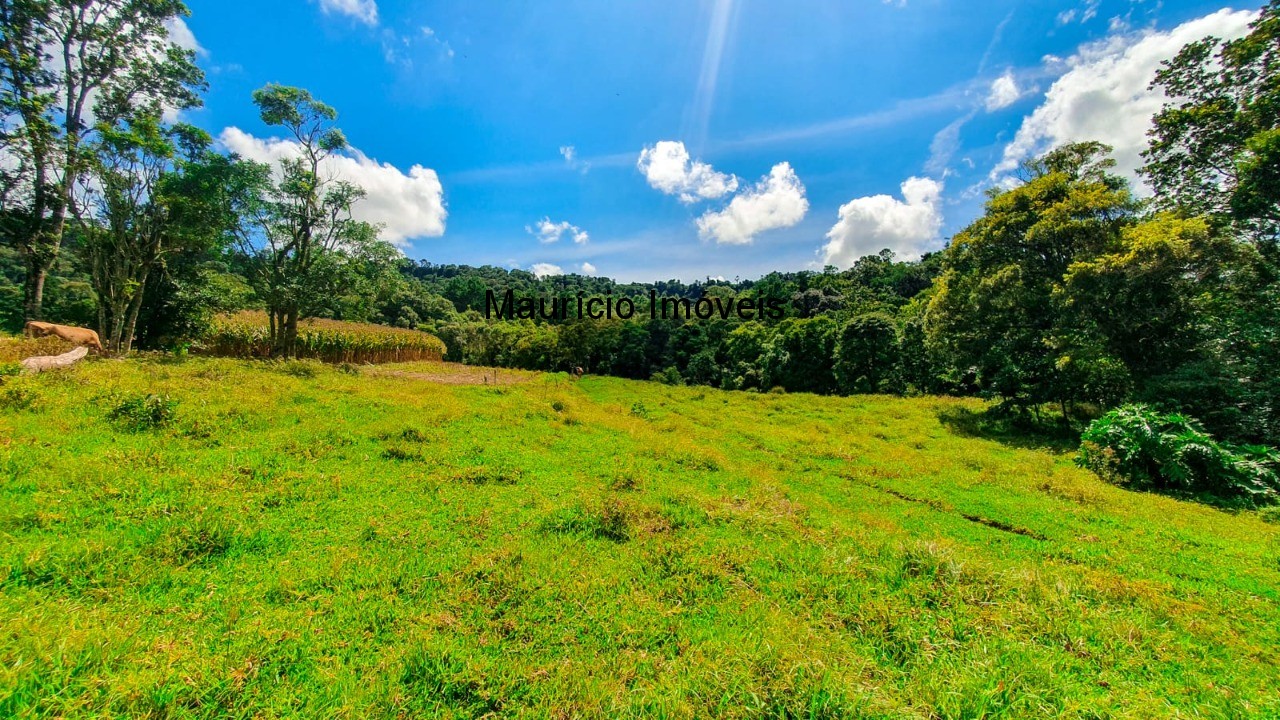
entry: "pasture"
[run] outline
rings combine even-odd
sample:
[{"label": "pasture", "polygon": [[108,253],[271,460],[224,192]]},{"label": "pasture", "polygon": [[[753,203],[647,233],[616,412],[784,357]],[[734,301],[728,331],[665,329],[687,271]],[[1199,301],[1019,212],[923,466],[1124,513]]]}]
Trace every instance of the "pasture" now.
[{"label": "pasture", "polygon": [[87,361],[67,371],[2,379],[0,408],[0,717],[309,717],[1272,718],[1280,716],[1280,528],[1257,513],[1236,513],[1112,487],[1073,465],[1070,452],[986,436],[977,400],[734,393],[589,376],[533,375],[467,384],[432,381],[440,366],[423,363],[362,368],[193,358]]}]

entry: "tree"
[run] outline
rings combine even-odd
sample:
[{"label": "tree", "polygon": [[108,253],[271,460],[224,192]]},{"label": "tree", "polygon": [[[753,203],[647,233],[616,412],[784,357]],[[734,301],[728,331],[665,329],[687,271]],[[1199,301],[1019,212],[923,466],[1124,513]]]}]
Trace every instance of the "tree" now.
[{"label": "tree", "polygon": [[1015,408],[1034,408],[1046,402],[1070,402],[1078,388],[1066,380],[1059,368],[1060,352],[1053,346],[1065,320],[1053,296],[1072,264],[1115,248],[1136,207],[1124,180],[1109,173],[1114,163],[1107,156],[1110,148],[1097,143],[1080,143],[1062,147],[1024,165],[1027,182],[1009,191],[993,191],[983,216],[959,233],[944,253],[943,270],[925,316],[929,347],[948,360],[952,382],[973,374],[981,390],[1000,397]]},{"label": "tree", "polygon": [[128,121],[98,128],[92,147],[91,174],[97,181],[84,207],[86,242],[98,304],[99,332],[110,351],[129,353],[149,280],[165,267],[165,259],[173,253],[187,250],[203,252],[227,247],[243,220],[245,209],[250,206],[268,177],[268,168],[213,153],[211,138],[201,130],[184,124],[167,127],[161,123],[161,107],[137,109]]},{"label": "tree", "polygon": [[1254,22],[1248,36],[1225,43],[1212,37],[1185,46],[1177,56],[1164,64],[1153,83],[1172,99],[1155,117],[1143,173],[1155,191],[1159,206],[1226,221],[1273,246],[1280,231],[1280,123],[1280,0],[1272,0]]},{"label": "tree", "polygon": [[892,318],[883,313],[872,313],[854,317],[841,328],[837,339],[833,369],[838,389],[847,394],[860,394],[890,392],[895,391],[899,374],[899,349],[896,326]]},{"label": "tree", "polygon": [[[1217,284],[1229,247],[1203,219],[1184,219],[1169,215],[1158,215],[1123,229],[1114,249],[1073,263],[1054,292],[1064,320],[1054,341],[1067,360],[1059,359],[1059,367],[1090,356],[1101,362],[1117,360],[1138,383],[1164,374],[1195,357],[1204,343],[1203,318],[1196,301],[1203,290]],[[1116,405],[1125,395],[1116,388],[1108,392],[1100,388],[1089,400]]]},{"label": "tree", "polygon": [[61,247],[67,220],[78,212],[75,191],[91,165],[85,146],[97,119],[120,117],[128,107],[157,103],[172,109],[196,106],[203,76],[194,63],[194,53],[172,44],[166,24],[189,13],[181,0],[0,0],[0,115],[3,119],[0,142],[13,164],[3,179],[3,234],[17,246],[24,260],[24,314],[29,320],[41,317],[45,281]]},{"label": "tree", "polygon": [[1233,241],[1221,282],[1203,292],[1205,342],[1201,358],[1171,374],[1165,398],[1203,419],[1213,431],[1233,440],[1280,442],[1280,385],[1275,371],[1280,357],[1280,229],[1280,0],[1272,0],[1262,9],[1247,36],[1226,43],[1211,37],[1188,45],[1158,72],[1155,83],[1172,99],[1155,118],[1143,173],[1156,192],[1155,202],[1161,207],[1185,215],[1204,216],[1215,230],[1228,231]]},{"label": "tree", "polygon": [[298,320],[315,316],[330,298],[344,294],[358,282],[365,262],[386,254],[385,244],[377,240],[378,227],[353,219],[351,207],[365,196],[363,189],[349,182],[332,178],[327,162],[347,147],[345,136],[333,125],[338,113],[303,89],[270,84],[252,94],[265,124],[284,128],[291,137],[294,153],[281,161],[278,175],[256,217],[259,232],[245,239],[246,253],[252,256],[252,284],[268,310],[273,353],[285,356],[295,355]]},{"label": "tree", "polygon": [[760,360],[762,372],[762,384],[767,387],[780,386],[791,392],[831,393],[834,388],[834,377],[832,373],[832,363],[836,339],[836,322],[829,316],[822,315],[814,318],[802,319],[789,318],[782,321]]}]

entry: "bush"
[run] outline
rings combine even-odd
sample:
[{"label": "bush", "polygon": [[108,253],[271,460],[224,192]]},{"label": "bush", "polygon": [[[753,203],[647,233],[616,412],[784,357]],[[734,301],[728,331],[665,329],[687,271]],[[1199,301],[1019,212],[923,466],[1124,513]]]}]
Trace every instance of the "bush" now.
[{"label": "bush", "polygon": [[147,394],[127,398],[119,402],[108,414],[108,418],[133,431],[143,431],[169,424],[175,417],[177,402],[166,395]]},{"label": "bush", "polygon": [[1092,470],[1111,482],[1135,489],[1198,495],[1255,505],[1269,504],[1275,500],[1280,486],[1280,452],[1259,446],[1238,447],[1218,442],[1193,419],[1180,414],[1162,414],[1144,405],[1127,405],[1112,411],[1092,423],[1083,435],[1077,464]]},{"label": "bush", "polygon": [[40,399],[39,393],[28,385],[12,382],[7,384],[0,392],[0,409],[17,411],[33,409]]},{"label": "bush", "polygon": [[677,368],[672,365],[663,370],[655,373],[650,378],[651,381],[674,386],[684,385],[684,379]]},{"label": "bush", "polygon": [[318,373],[320,365],[319,362],[303,360],[286,360],[279,362],[278,367],[279,372],[288,375],[299,378],[306,379],[314,378]]}]

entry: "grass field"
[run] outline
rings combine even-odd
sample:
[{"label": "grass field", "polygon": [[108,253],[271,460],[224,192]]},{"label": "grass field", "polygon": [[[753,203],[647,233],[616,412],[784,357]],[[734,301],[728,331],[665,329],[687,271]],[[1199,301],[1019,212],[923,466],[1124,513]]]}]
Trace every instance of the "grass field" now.
[{"label": "grass field", "polygon": [[87,362],[67,372],[7,379],[0,399],[0,717],[461,717],[1280,718],[1280,526],[1240,514],[1111,487],[1072,465],[1070,454],[998,442],[971,431],[978,401],[730,393],[597,377],[521,375],[518,382],[467,385],[432,382],[437,366],[408,364],[352,373],[321,365],[196,359]]}]

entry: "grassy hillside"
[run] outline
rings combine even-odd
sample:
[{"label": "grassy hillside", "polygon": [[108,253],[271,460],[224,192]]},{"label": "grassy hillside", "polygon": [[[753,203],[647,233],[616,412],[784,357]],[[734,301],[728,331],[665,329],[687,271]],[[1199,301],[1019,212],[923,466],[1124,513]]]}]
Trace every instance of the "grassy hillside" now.
[{"label": "grassy hillside", "polygon": [[314,364],[192,359],[185,362],[96,361],[64,373],[8,379],[0,394],[0,716],[368,716],[1062,718],[1280,717],[1280,528],[1256,517],[1111,488],[1049,450],[1017,447],[965,433],[980,404],[966,400],[740,394],[592,377],[482,375],[475,385],[435,383],[442,366],[409,364],[353,374]]}]

